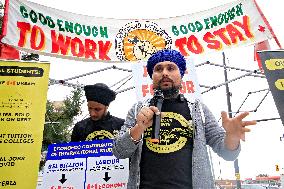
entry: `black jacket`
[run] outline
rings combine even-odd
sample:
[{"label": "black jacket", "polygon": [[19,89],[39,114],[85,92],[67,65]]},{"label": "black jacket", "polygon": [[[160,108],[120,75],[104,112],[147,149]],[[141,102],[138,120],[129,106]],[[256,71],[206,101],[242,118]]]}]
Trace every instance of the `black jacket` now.
[{"label": "black jacket", "polygon": [[79,122],[75,124],[75,125],[72,132],[71,139],[72,142],[78,141],[82,141],[100,139],[111,139],[113,138],[115,134],[117,134],[124,122],[126,120],[112,116],[108,111],[108,114],[102,119],[97,121],[93,121],[90,117]]}]

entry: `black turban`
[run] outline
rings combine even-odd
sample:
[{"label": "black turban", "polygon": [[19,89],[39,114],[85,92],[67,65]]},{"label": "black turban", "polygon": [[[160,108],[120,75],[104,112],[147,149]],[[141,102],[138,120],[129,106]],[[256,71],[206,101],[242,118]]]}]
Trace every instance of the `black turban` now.
[{"label": "black turban", "polygon": [[88,85],[84,86],[84,87],[85,94],[87,101],[94,101],[102,104],[106,106],[109,106],[110,102],[112,102],[116,97],[116,93],[112,90],[106,85],[102,83],[97,83],[93,85]]}]

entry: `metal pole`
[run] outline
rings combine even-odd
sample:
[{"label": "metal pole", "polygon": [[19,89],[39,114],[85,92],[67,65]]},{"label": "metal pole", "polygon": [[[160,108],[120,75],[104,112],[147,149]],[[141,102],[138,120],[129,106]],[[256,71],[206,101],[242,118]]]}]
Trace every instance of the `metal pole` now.
[{"label": "metal pole", "polygon": [[[230,98],[231,94],[229,90],[229,87],[227,81],[228,83],[227,70],[226,65],[225,54],[226,53],[222,52],[223,57],[224,73],[225,80],[226,94],[227,99],[228,113],[230,118],[232,118],[232,111]],[[241,189],[240,175],[239,171],[238,160],[237,158],[234,162],[235,175],[237,183],[237,189]]]}]

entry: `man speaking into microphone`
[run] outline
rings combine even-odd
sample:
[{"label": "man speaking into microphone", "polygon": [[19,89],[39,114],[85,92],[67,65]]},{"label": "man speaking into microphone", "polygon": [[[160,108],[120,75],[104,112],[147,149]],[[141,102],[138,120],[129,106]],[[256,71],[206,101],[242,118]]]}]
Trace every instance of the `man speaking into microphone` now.
[{"label": "man speaking into microphone", "polygon": [[[181,87],[182,78],[186,70],[186,61],[182,54],[175,50],[166,49],[155,53],[147,60],[147,71],[153,82],[153,90],[161,90],[163,98],[160,112],[156,104],[151,103],[155,97],[144,102],[138,102],[129,111],[125,122],[120,131],[120,134],[114,139],[113,154],[118,158],[130,158],[130,169],[127,189],[211,189],[215,188],[206,146],[208,145],[220,156],[227,160],[235,161],[240,151],[240,140],[244,140],[244,134],[250,130],[246,126],[257,124],[255,121],[242,121],[249,114],[246,112],[242,113],[233,118],[228,118],[227,112],[222,112],[222,126],[220,126],[208,108],[198,100],[194,102],[189,102],[179,91]],[[153,134],[155,126],[155,119],[161,117],[158,139],[153,140]]]}]

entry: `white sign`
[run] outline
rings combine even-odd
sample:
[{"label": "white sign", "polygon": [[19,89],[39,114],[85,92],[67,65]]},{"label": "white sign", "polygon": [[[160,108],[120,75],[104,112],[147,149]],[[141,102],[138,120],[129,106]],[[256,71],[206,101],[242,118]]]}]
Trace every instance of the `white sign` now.
[{"label": "white sign", "polygon": [[43,189],[74,189],[85,188],[84,186],[86,167],[86,159],[82,158],[77,158],[79,159],[73,159],[53,160],[49,160],[47,161],[44,169],[43,180]]},{"label": "white sign", "polygon": [[[140,62],[136,64],[133,64],[132,69],[134,80],[136,93],[138,101],[143,101],[143,100],[148,98],[152,98],[152,97],[154,93],[152,86],[152,80],[147,73],[146,62]],[[180,93],[184,95],[189,101],[193,102],[196,98],[201,100],[201,94],[199,85],[197,79],[197,77],[194,64],[193,63],[192,59],[186,59],[187,63],[187,66],[186,64],[187,69],[182,79],[182,88],[180,89]]]},{"label": "white sign", "polygon": [[[5,10],[7,19],[4,19],[2,38],[2,42],[10,45],[22,50],[50,56],[63,57],[71,59],[79,59],[84,61],[113,62],[122,62],[146,60],[155,52],[162,49],[175,49],[181,52],[184,56],[189,57],[193,55],[202,55],[206,53],[220,52],[230,48],[251,45],[269,39],[273,37],[271,29],[264,20],[257,7],[254,0],[240,0],[228,3],[224,5],[204,11],[192,14],[162,19],[114,19],[100,18],[71,13],[51,8],[24,0],[9,0],[8,10]],[[106,13],[111,10],[105,9]],[[189,6],[181,4],[179,6]],[[139,9],[139,4],[135,7]]]},{"label": "white sign", "polygon": [[43,180],[43,189],[100,189],[105,188],[126,189],[129,175],[129,159],[118,159],[112,155],[112,151],[108,150],[112,148],[112,144],[111,140],[99,140],[95,141],[73,142],[61,144],[53,144],[49,146],[47,157],[47,161],[44,169]]},{"label": "white sign", "polygon": [[113,156],[101,156],[103,157],[95,158],[88,158],[87,168],[86,173],[86,183],[87,189],[111,188],[126,188],[129,174],[129,163],[128,159],[118,159]]}]

